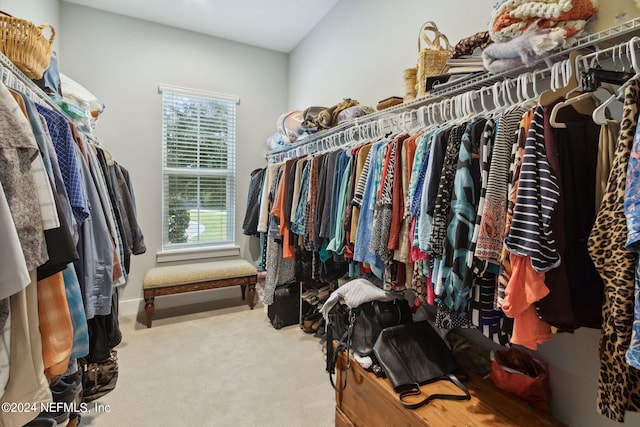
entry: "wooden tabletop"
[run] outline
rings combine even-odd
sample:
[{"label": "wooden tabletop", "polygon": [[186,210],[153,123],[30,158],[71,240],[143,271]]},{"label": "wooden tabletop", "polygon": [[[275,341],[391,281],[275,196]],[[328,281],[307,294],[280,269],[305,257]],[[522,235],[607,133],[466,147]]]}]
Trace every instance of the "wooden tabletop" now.
[{"label": "wooden tabletop", "polygon": [[[347,416],[353,425],[371,427],[378,426],[419,425],[428,426],[498,426],[565,426],[562,423],[535,409],[516,397],[499,389],[488,380],[473,376],[464,382],[472,396],[471,400],[465,401],[435,400],[416,410],[405,409],[398,401],[398,394],[394,392],[388,379],[380,378],[362,368],[357,362],[353,361],[349,369],[347,387],[344,392],[336,393],[336,403],[341,412]],[[460,390],[448,380],[443,380],[420,387],[423,394],[414,400],[420,401],[430,394],[441,393],[460,394]],[[338,384],[342,384],[345,372],[345,358],[339,362],[338,375]],[[410,398],[406,398],[407,403],[414,403]]]}]

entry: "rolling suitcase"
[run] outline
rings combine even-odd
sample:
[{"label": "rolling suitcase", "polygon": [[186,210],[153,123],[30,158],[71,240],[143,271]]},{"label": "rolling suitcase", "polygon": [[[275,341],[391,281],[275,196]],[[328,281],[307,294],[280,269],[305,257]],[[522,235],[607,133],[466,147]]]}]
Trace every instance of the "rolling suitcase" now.
[{"label": "rolling suitcase", "polygon": [[277,287],[274,294],[274,303],[268,306],[268,316],[273,326],[277,329],[295,324],[299,324],[300,308],[300,295],[299,286],[296,282]]}]

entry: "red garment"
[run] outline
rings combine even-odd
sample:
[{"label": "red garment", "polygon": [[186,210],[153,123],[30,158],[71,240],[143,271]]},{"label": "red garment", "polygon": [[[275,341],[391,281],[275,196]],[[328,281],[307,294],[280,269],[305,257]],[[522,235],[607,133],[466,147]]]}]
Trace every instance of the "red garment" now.
[{"label": "red garment", "polygon": [[389,239],[387,245],[387,247],[391,252],[399,247],[399,240],[405,206],[404,203],[403,184],[401,155],[404,142],[403,138],[399,136],[396,150],[394,168],[392,191],[392,214],[389,235]]},{"label": "red garment", "polygon": [[290,233],[285,220],[284,219],[284,203],[287,187],[286,183],[287,181],[286,167],[284,172],[281,176],[280,180],[271,212],[271,215],[279,219],[279,233],[283,238],[283,259],[294,259],[294,247],[290,239]]}]

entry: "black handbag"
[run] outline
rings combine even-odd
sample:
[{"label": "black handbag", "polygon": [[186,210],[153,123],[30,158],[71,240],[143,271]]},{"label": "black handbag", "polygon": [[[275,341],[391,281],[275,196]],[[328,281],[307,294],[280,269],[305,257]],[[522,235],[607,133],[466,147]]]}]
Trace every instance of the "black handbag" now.
[{"label": "black handbag", "polygon": [[[381,331],[391,326],[412,322],[412,312],[406,299],[396,299],[391,301],[374,301],[365,303],[355,308],[350,308],[343,304],[336,304],[331,310],[328,315],[329,320],[327,328],[327,368],[332,386],[338,391],[344,390],[345,384],[341,390],[335,386],[332,376],[335,372],[335,367],[340,353],[352,351],[363,357],[374,357],[373,347]],[[332,344],[334,340],[339,340],[334,350]]]},{"label": "black handbag", "polygon": [[[423,321],[414,323],[398,325],[384,329],[380,334],[374,346],[374,353],[394,389],[399,395],[400,402],[405,408],[416,409],[436,399],[457,400],[469,400],[471,397],[467,388],[453,373],[459,369],[451,351],[442,338],[429,322]],[[437,381],[443,379],[449,380],[463,391],[463,395],[445,394],[431,394],[419,402],[410,404],[402,400],[408,396],[416,396],[421,394],[420,386],[429,383]]]},{"label": "black handbag", "polygon": [[355,352],[364,357],[373,355],[373,347],[379,335],[383,329],[396,325],[412,322],[412,314],[407,301],[403,299],[386,302],[380,301],[375,301],[361,305],[357,308],[353,330],[351,348]]}]

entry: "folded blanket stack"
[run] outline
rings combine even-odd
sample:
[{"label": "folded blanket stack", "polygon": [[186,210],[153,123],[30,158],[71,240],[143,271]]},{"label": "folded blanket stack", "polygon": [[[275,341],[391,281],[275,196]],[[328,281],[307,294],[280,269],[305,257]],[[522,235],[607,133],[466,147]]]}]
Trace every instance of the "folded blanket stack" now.
[{"label": "folded blanket stack", "polygon": [[489,33],[494,43],[486,48],[483,53],[484,67],[493,72],[501,72],[518,66],[529,65],[538,57],[556,48],[570,45],[573,37],[584,29],[588,19],[598,12],[598,0],[502,0],[495,6],[491,16]]}]

